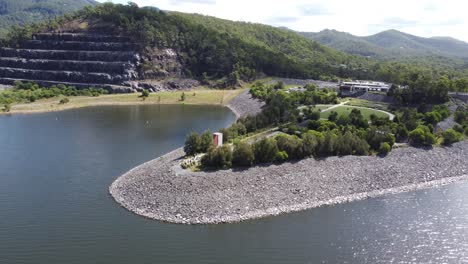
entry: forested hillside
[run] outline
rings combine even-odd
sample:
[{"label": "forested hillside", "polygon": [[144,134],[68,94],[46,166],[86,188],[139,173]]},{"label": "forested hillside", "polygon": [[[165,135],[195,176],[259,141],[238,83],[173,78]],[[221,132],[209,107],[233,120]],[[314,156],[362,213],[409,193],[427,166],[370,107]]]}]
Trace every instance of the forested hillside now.
[{"label": "forested hillside", "polygon": [[354,36],[348,33],[331,30],[324,30],[318,33],[302,32],[298,33],[307,38],[317,41],[322,44],[335,49],[351,54],[364,56],[381,60],[401,62],[434,68],[442,70],[445,68],[462,71],[468,70],[468,43],[448,37],[441,37],[425,38],[412,35],[394,30],[385,31],[371,36],[363,37]]},{"label": "forested hillside", "polygon": [[13,25],[22,25],[27,23],[36,22],[48,19],[78,10],[88,5],[95,5],[98,3],[93,0],[0,0],[0,37],[5,35],[9,27]]},{"label": "forested hillside", "polygon": [[468,43],[451,38],[443,37],[425,38],[412,35],[395,30],[389,30],[371,36],[365,37],[363,39],[378,46],[391,50],[397,50],[403,53],[412,54],[427,55],[431,54],[445,56],[449,57],[468,58]]},{"label": "forested hillside", "polygon": [[351,34],[328,29],[317,33],[303,32],[299,32],[299,34],[308,38],[319,42],[330,47],[353,54],[382,58],[392,58],[418,56],[441,56],[468,59],[468,43],[448,37],[439,37],[425,38],[412,35],[395,30],[390,30],[366,37],[355,36]]}]

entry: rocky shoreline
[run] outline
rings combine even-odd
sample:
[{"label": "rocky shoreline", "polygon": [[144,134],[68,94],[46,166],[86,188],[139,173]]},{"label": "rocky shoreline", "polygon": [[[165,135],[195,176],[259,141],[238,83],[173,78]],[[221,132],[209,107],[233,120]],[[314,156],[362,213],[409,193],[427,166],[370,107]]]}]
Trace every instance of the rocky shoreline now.
[{"label": "rocky shoreline", "polygon": [[228,109],[229,107],[237,117],[238,118],[245,117],[250,115],[254,116],[261,112],[263,107],[265,106],[265,103],[257,99],[253,98],[249,91],[250,90],[246,90],[230,101],[227,105]]},{"label": "rocky shoreline", "polygon": [[211,224],[236,222],[314,208],[319,206],[336,204],[394,193],[435,186],[461,180],[468,180],[468,141],[455,143],[452,147],[439,147],[428,150],[413,148],[403,148],[394,150],[385,158],[373,156],[355,157],[357,156],[331,157],[323,160],[307,159],[294,163],[287,163],[279,165],[259,166],[243,170],[231,170],[208,172],[193,172],[181,169],[179,164],[183,155],[182,149],[178,149],[159,158],[135,168],[118,178],[109,188],[110,193],[118,203],[130,211],[142,216],[166,222],[186,224]]}]

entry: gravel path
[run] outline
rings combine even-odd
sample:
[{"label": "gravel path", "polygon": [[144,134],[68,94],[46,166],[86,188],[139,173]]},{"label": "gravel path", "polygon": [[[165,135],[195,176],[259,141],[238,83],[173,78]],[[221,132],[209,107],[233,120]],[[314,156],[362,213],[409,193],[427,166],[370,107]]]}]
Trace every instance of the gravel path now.
[{"label": "gravel path", "polygon": [[353,156],[339,157],[332,157],[322,160],[306,159],[296,163],[255,167],[245,170],[206,172],[192,172],[180,169],[180,160],[183,154],[181,148],[162,157],[146,163],[130,171],[119,178],[111,185],[109,191],[118,203],[134,213],[150,218],[173,223],[200,224],[235,222],[339,203],[432,186],[468,178],[468,140],[447,148],[439,147],[429,150],[410,148],[396,149],[385,158],[371,156],[357,157]]},{"label": "gravel path", "polygon": [[250,115],[254,116],[262,111],[262,107],[266,104],[265,103],[257,99],[253,98],[251,94],[250,95],[249,90],[246,90],[236,97],[229,102],[227,106],[233,111],[238,118],[241,117],[245,117]]}]

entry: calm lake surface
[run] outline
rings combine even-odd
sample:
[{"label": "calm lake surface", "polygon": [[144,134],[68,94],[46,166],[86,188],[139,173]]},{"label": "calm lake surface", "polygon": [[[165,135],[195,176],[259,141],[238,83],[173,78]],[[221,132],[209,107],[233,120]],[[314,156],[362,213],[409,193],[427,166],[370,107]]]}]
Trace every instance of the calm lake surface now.
[{"label": "calm lake surface", "polygon": [[33,115],[0,116],[0,263],[263,263],[463,263],[468,261],[468,183],[459,183],[439,188],[395,195],[275,217],[229,225],[189,226],[166,224],[137,216],[118,206],[108,194],[108,186],[120,175],[133,167],[181,146],[187,133],[193,130],[201,132],[207,127],[213,130],[227,126],[234,120],[234,115],[226,108],[203,106],[107,106]]}]

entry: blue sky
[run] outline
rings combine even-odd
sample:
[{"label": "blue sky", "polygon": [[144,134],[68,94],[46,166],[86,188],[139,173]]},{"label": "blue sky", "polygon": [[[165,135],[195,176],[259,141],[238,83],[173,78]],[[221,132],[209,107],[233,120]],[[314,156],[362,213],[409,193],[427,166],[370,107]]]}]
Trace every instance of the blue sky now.
[{"label": "blue sky", "polygon": [[[449,36],[468,42],[468,17],[466,13],[468,9],[468,1],[456,0],[437,1],[433,0],[394,0],[390,1],[374,0],[355,0],[351,1],[341,0],[290,0],[286,1],[264,0],[133,0],[140,6],[155,6],[165,10],[171,10],[192,13],[198,13],[232,20],[254,22],[278,26],[283,26],[300,31],[316,32],[327,28],[347,32],[361,36],[373,34],[388,29],[395,29],[424,37],[439,36]],[[127,3],[127,0],[111,0],[116,3]],[[97,0],[104,3],[106,0]]]}]

